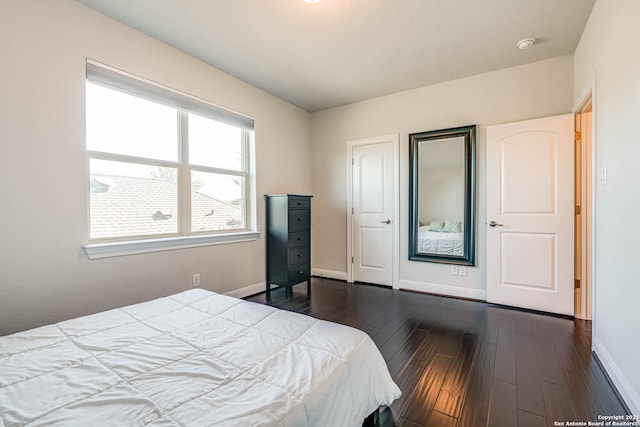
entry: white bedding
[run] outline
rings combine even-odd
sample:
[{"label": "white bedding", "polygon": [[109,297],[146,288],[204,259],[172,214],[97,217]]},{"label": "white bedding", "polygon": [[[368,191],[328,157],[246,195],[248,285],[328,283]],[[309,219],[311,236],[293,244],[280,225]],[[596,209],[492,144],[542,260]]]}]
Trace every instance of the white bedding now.
[{"label": "white bedding", "polygon": [[419,228],[418,247],[418,252],[423,253],[423,252],[430,253],[463,256],[463,233],[437,232],[427,231],[427,227],[424,226]]},{"label": "white bedding", "polygon": [[158,427],[181,426],[361,426],[364,419],[380,405],[387,405],[400,396],[400,391],[389,375],[385,362],[370,337],[360,330],[197,289],[168,297],[50,325],[0,338],[0,426],[28,425],[33,426],[145,426]]}]

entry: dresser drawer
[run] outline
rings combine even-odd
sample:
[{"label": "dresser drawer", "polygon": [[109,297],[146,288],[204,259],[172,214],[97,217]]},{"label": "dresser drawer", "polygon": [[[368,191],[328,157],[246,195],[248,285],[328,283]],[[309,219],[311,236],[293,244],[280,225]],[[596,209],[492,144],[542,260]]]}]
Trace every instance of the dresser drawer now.
[{"label": "dresser drawer", "polygon": [[301,232],[289,233],[289,246],[292,248],[298,247],[309,246],[310,236],[308,231],[303,231]]},{"label": "dresser drawer", "polygon": [[310,266],[307,262],[307,264],[301,264],[288,267],[288,275],[289,283],[294,284],[308,279],[310,274]]},{"label": "dresser drawer", "polygon": [[266,297],[268,301],[271,296],[271,284],[286,288],[286,294],[290,297],[293,286],[304,282],[308,283],[310,290],[310,282],[311,206],[311,196],[307,196],[292,194],[265,195],[266,203],[266,289]]},{"label": "dresser drawer", "polygon": [[310,210],[306,209],[294,209],[289,212],[288,224],[289,226],[289,231],[293,232],[297,231],[308,230],[310,225]]},{"label": "dresser drawer", "polygon": [[308,247],[303,247],[301,248],[293,249],[289,250],[288,261],[290,265],[305,263],[309,263],[310,254],[309,253],[310,251]]},{"label": "dresser drawer", "polygon": [[310,207],[310,198],[306,197],[289,197],[288,201],[288,205],[290,209],[309,209]]}]

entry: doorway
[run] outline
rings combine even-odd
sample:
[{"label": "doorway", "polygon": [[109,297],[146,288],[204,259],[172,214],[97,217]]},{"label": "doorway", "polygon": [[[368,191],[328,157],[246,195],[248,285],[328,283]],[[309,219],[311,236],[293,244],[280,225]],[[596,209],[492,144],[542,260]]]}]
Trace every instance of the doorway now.
[{"label": "doorway", "polygon": [[362,282],[397,287],[398,265],[399,208],[398,189],[399,184],[398,167],[399,136],[393,135],[347,141],[347,173],[348,179],[347,192],[348,196],[347,205],[347,281],[352,282]]},{"label": "doorway", "polygon": [[575,113],[575,253],[575,317],[588,320],[592,319],[592,262],[593,244],[592,240],[593,186],[593,105],[592,92],[589,91]]}]

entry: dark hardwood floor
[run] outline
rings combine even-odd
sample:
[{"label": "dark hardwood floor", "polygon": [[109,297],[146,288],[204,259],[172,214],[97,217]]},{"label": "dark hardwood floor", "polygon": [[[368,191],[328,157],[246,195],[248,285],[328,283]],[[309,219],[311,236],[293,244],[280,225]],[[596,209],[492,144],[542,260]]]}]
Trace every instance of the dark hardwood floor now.
[{"label": "dark hardwood floor", "polygon": [[[485,303],[422,294],[368,285],[354,284],[313,277],[310,298],[305,284],[294,285],[292,297],[286,297],[283,289],[273,290],[270,305],[358,328],[368,333],[376,343],[386,361],[392,376],[404,394],[380,415],[380,425],[421,426],[553,426],[555,421],[598,421],[598,415],[621,415],[627,413],[591,351],[591,323],[493,306]],[[251,301],[266,303],[265,293],[246,298]]]}]

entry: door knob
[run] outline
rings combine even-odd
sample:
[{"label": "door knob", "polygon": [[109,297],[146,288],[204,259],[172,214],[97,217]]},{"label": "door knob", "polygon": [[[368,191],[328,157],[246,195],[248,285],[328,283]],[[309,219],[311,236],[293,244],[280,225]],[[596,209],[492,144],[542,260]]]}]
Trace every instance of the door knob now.
[{"label": "door knob", "polygon": [[392,222],[390,221],[392,220],[388,219],[384,221],[380,221],[380,222],[385,224],[389,224]]},{"label": "door knob", "polygon": [[492,222],[489,222],[489,226],[494,227],[498,226],[501,227],[505,224],[500,224],[494,221],[490,221]]}]

